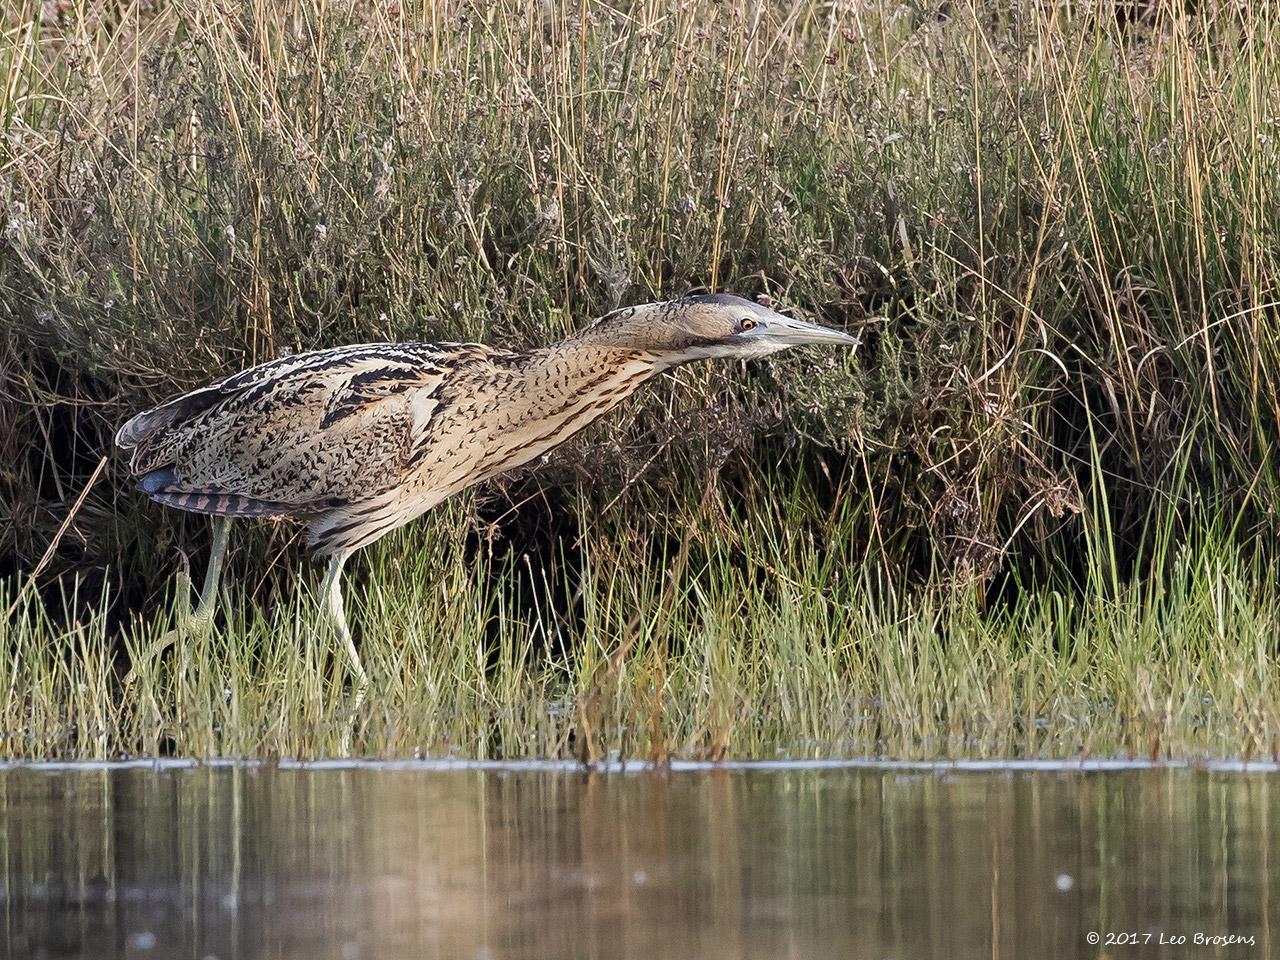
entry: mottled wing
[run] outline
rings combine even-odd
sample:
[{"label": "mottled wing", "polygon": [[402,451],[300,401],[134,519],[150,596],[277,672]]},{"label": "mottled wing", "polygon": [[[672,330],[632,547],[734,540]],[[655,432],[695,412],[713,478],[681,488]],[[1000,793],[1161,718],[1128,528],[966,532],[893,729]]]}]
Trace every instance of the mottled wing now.
[{"label": "mottled wing", "polygon": [[383,344],[366,344],[297,354],[260,364],[168,401],[134,416],[118,430],[114,441],[122,449],[131,450],[168,428],[174,428],[250,388],[287,380],[292,376],[339,368],[344,360],[356,358]]},{"label": "mottled wing", "polygon": [[400,482],[417,446],[422,444],[458,364],[500,354],[476,345],[430,344],[367,344],[297,355],[252,368],[138,415],[120,429],[116,443],[132,452],[131,467],[145,493],[161,503],[187,510],[228,515],[303,516],[382,495]]}]

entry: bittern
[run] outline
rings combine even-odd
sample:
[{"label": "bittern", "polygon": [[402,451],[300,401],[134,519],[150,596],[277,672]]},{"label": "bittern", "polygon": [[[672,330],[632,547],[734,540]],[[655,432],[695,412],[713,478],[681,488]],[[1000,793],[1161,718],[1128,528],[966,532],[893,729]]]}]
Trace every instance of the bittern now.
[{"label": "bittern", "polygon": [[349,555],[426,512],[452,494],[533,460],[604,414],[659,372],[696,360],[756,358],[802,344],[858,344],[850,334],[789,317],[735,295],[705,295],[620,309],[555,345],[518,352],[469,343],[372,343],[298,354],[253,367],[135,415],[117,432],[116,445],[131,452],[130,466],[142,492],[165,506],[215,516],[213,544],[199,604],[173,634],[210,627],[231,517],[297,518],[307,523],[307,542],[314,556],[330,558],[320,595],[362,688],[368,682],[345,617],[340,575]]}]

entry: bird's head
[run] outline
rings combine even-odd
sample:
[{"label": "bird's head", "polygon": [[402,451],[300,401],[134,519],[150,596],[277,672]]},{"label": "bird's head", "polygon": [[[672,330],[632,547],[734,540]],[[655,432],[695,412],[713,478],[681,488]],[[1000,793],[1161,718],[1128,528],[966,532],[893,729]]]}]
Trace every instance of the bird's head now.
[{"label": "bird's head", "polygon": [[696,296],[626,308],[607,315],[583,333],[597,343],[617,349],[633,350],[652,355],[661,367],[710,358],[749,359],[765,356],[790,347],[809,344],[835,344],[854,347],[861,341],[841,331],[785,316],[765,306],[735,295],[714,294]]}]

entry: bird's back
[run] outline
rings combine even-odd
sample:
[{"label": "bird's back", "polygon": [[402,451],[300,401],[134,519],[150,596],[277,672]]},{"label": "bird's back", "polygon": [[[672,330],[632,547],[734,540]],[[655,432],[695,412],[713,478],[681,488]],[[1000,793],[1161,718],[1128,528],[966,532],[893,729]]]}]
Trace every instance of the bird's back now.
[{"label": "bird's back", "polygon": [[230,516],[311,516],[384,494],[396,487],[430,438],[439,413],[469,380],[499,381],[523,356],[474,344],[372,343],[301,354],[259,365],[136,415],[117,432],[117,445],[131,452],[131,470],[143,491],[161,503],[184,510]]}]

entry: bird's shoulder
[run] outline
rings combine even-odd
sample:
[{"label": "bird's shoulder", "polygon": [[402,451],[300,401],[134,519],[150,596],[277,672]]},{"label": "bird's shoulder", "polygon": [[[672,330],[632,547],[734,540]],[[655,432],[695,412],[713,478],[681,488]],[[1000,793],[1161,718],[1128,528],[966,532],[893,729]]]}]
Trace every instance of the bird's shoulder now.
[{"label": "bird's shoulder", "polygon": [[[415,412],[415,420],[451,400],[456,393],[468,391],[475,378],[487,381],[522,364],[525,355],[474,343],[379,343],[354,346],[299,356],[292,364],[283,361],[275,371],[251,371],[224,384],[223,389],[238,394],[242,406],[308,404],[322,408],[319,427],[327,429],[348,418],[381,410],[389,413],[406,406]],[[383,402],[397,398],[406,402],[387,406]]]},{"label": "bird's shoulder", "polygon": [[119,429],[115,442],[123,449],[131,449],[192,430],[202,433],[214,425],[264,417],[309,420],[304,411],[315,411],[328,426],[386,400],[412,391],[414,396],[439,390],[468,371],[518,368],[524,361],[524,354],[474,343],[430,342],[373,342],[291,354],[236,372],[136,415]]},{"label": "bird's shoulder", "polygon": [[369,385],[402,381],[426,381],[472,365],[509,366],[520,362],[524,354],[475,343],[429,342],[406,342],[402,343],[364,343],[290,355],[252,367],[216,382],[210,387],[226,394],[300,381],[356,382]]}]

